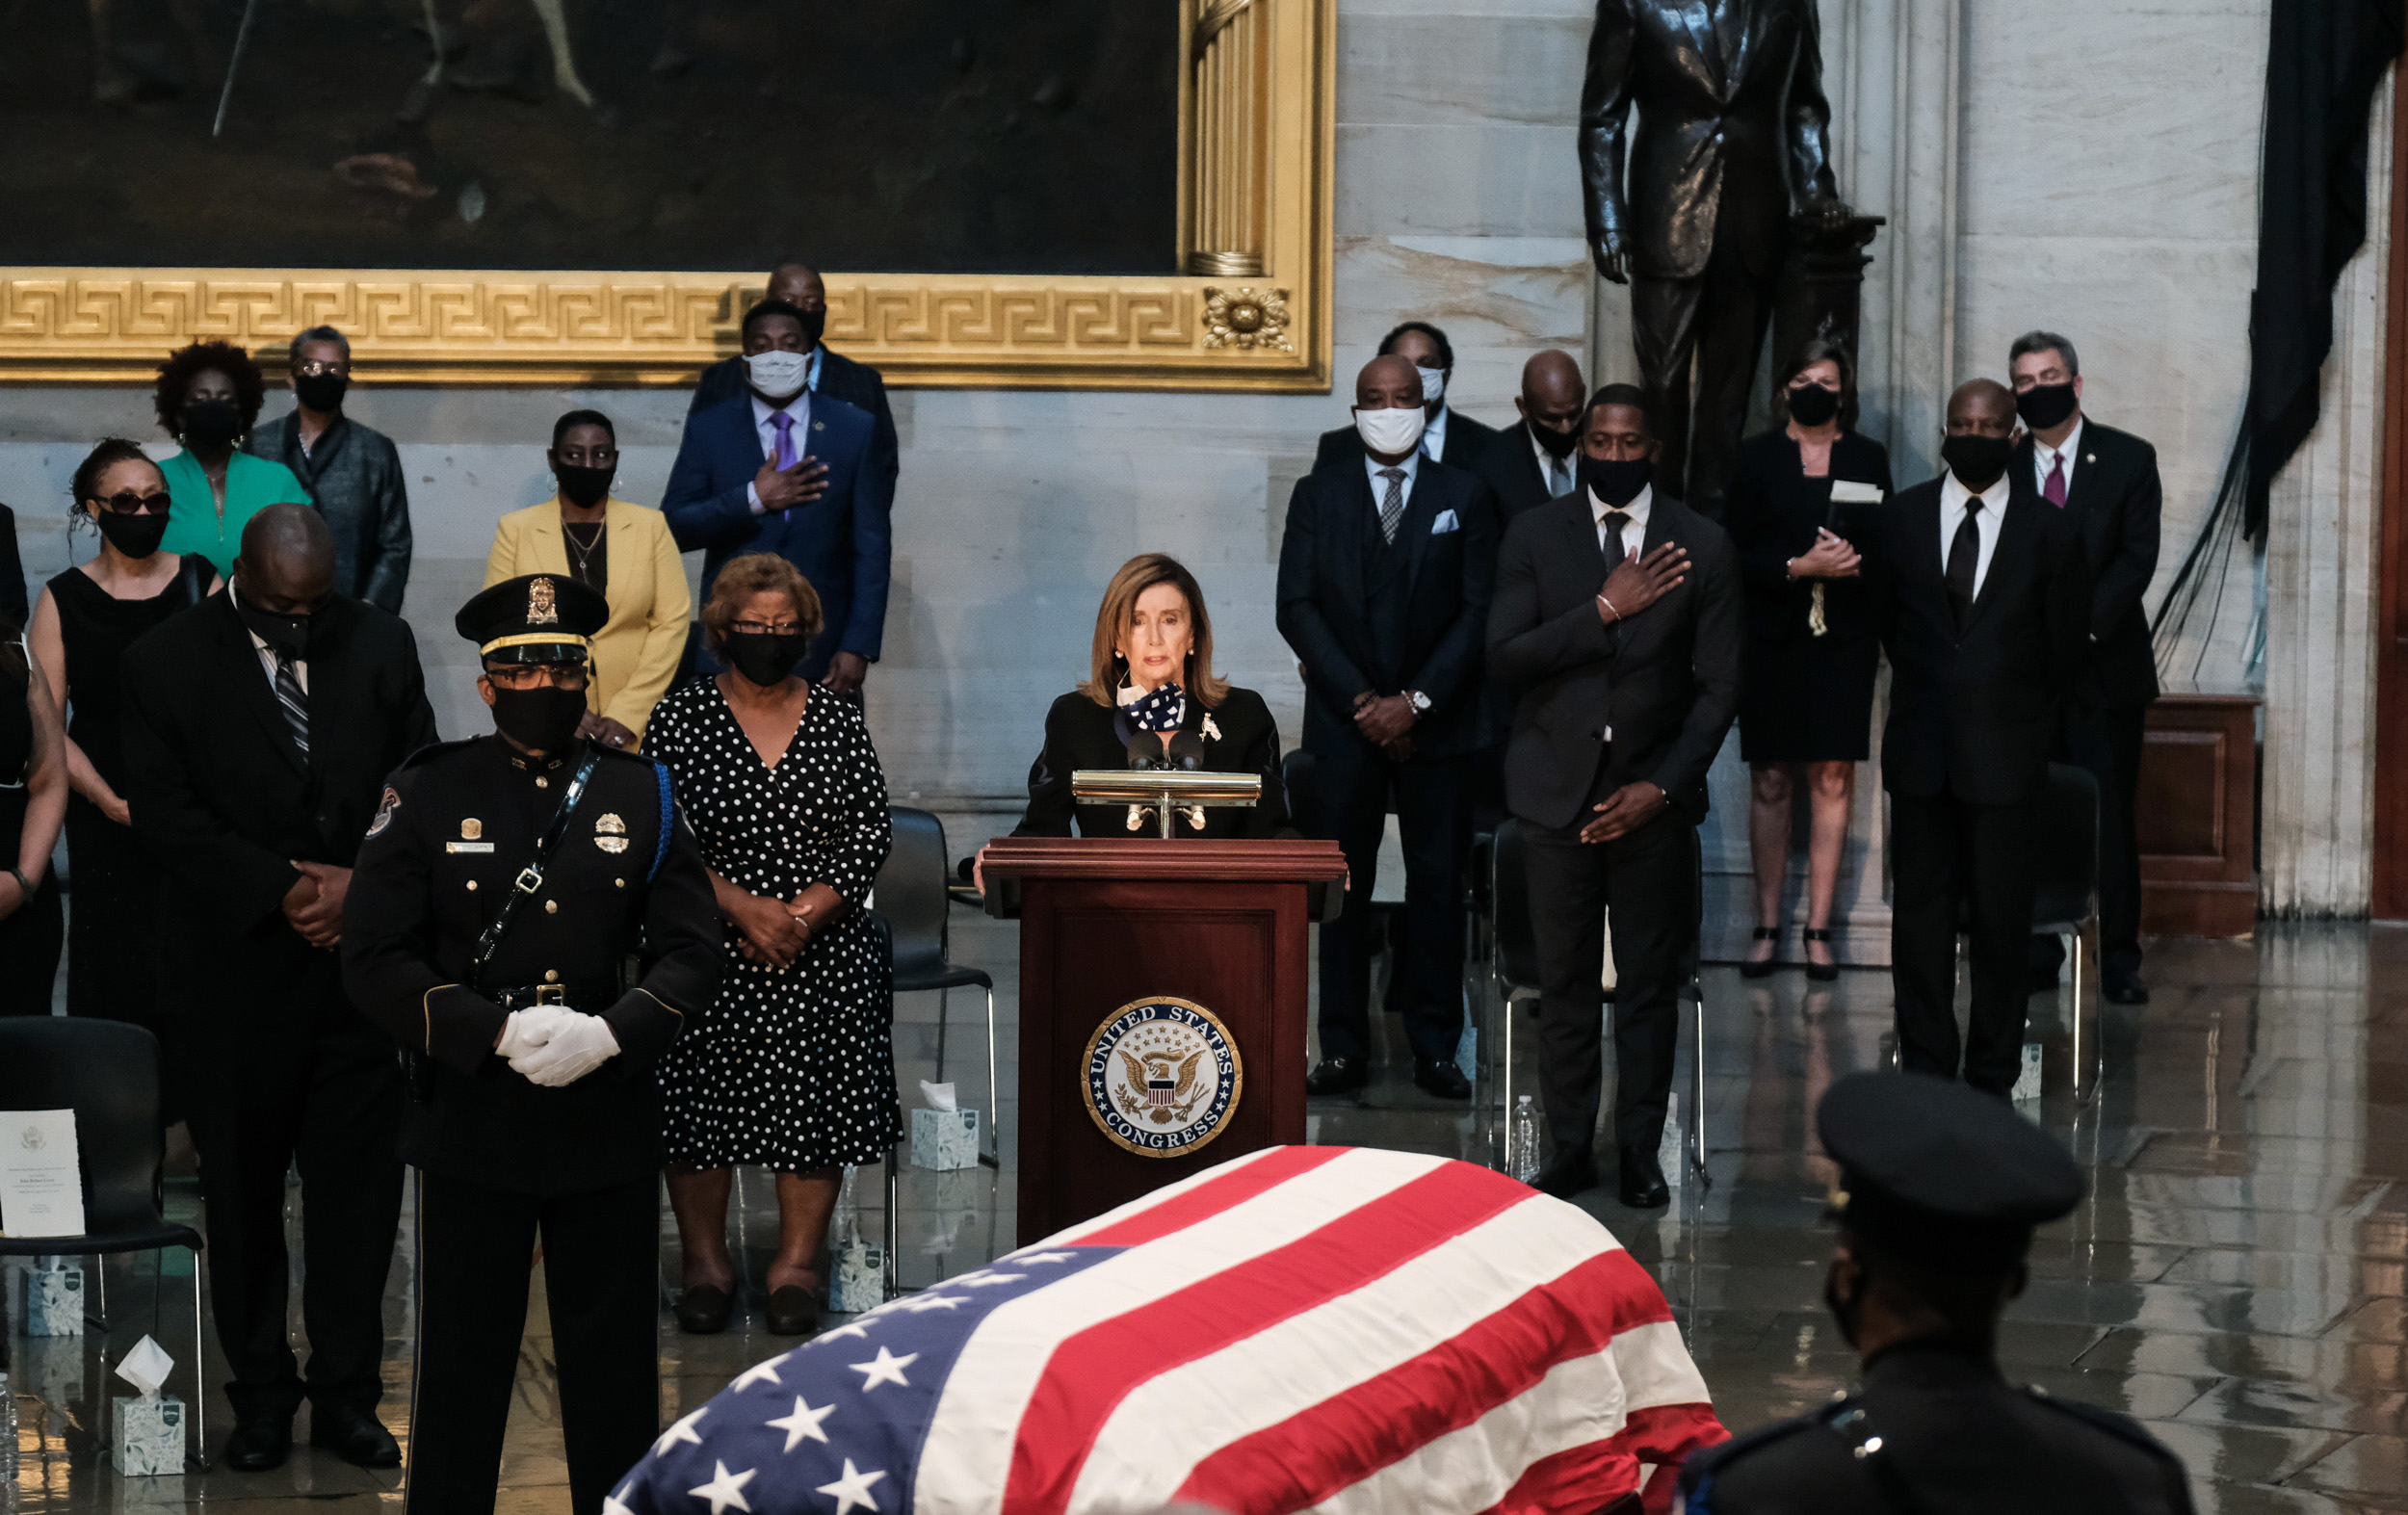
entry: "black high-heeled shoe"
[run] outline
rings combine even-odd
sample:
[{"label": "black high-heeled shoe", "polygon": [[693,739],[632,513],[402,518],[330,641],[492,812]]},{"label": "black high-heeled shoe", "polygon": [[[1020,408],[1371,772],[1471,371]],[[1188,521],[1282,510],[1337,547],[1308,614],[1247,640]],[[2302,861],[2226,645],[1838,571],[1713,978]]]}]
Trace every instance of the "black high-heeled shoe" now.
[{"label": "black high-heeled shoe", "polygon": [[[1758,979],[1767,977],[1785,965],[1780,959],[1776,949],[1774,955],[1763,961],[1742,960],[1740,966],[1741,975],[1747,979]],[[1761,927],[1754,929],[1753,940],[1777,942],[1782,934],[1781,928]]]},{"label": "black high-heeled shoe", "polygon": [[[1806,976],[1811,980],[1819,981],[1830,981],[1839,979],[1840,969],[1836,962],[1829,964],[1819,964],[1813,961],[1810,953],[1805,964]],[[1802,929],[1802,939],[1808,943],[1820,942],[1827,945],[1833,941],[1834,933],[1828,928],[1809,928]]]}]

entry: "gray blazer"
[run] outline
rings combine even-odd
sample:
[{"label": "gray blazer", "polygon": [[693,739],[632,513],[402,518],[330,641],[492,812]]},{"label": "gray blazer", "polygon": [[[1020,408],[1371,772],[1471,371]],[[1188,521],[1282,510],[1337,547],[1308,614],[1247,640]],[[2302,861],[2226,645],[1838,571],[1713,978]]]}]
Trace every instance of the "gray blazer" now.
[{"label": "gray blazer", "polygon": [[393,442],[381,433],[339,415],[308,454],[299,444],[297,414],[257,425],[245,445],[251,454],[285,464],[302,483],[333,535],[337,555],[337,588],[343,592],[393,614],[400,614],[413,552],[405,476]]}]

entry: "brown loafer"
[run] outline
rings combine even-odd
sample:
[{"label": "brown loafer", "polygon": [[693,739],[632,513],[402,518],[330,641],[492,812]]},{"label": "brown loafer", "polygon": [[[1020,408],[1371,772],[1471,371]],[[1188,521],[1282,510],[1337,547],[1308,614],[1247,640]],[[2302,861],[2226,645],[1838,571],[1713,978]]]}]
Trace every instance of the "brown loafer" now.
[{"label": "brown loafer", "polygon": [[732,1298],[727,1291],[709,1285],[695,1285],[685,1288],[677,1301],[675,1314],[681,1329],[688,1334],[704,1335],[719,1334],[726,1328],[732,1307]]},{"label": "brown loafer", "polygon": [[821,1306],[815,1291],[792,1285],[773,1290],[768,1302],[767,1328],[771,1334],[784,1336],[809,1335],[816,1331],[821,1321]]}]

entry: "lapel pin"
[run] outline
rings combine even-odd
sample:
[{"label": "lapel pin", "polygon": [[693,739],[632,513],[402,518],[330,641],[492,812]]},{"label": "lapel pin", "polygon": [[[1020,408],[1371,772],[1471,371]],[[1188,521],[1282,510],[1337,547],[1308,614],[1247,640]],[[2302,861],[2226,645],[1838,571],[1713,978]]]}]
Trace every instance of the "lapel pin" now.
[{"label": "lapel pin", "polygon": [[2085,464],[2095,464],[2096,460],[2095,454],[2085,454],[2084,460]]}]

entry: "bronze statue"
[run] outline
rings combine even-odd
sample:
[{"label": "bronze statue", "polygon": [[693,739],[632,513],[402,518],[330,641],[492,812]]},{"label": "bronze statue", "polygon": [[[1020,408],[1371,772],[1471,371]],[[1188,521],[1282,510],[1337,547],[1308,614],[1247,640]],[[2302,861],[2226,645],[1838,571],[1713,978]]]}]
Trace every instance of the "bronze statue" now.
[{"label": "bronze statue", "polygon": [[[1852,217],[1833,184],[1815,0],[1599,0],[1582,99],[1580,140],[1587,233],[1601,276],[1631,285],[1636,354],[1662,445],[1657,476],[1692,508],[1717,519],[1795,218],[1814,230],[1844,228]],[[1635,134],[1627,126],[1634,104],[1639,115]]]}]

